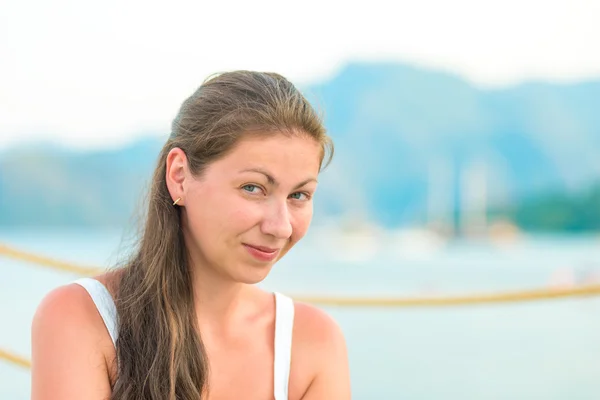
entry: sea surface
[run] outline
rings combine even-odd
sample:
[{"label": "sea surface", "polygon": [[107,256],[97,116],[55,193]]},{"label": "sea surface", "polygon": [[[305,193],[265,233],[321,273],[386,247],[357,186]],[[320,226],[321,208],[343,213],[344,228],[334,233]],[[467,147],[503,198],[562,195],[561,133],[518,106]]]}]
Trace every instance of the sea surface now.
[{"label": "sea surface", "polygon": [[[322,307],[341,324],[348,344],[354,398],[358,400],[413,399],[431,400],[502,399],[551,399],[579,400],[600,398],[600,298],[592,297],[516,303],[439,307]],[[464,240],[440,243],[418,235],[389,235],[372,238],[341,239],[333,232],[316,230],[287,255],[260,286],[294,296],[381,297],[452,295],[545,287],[592,282],[600,271],[600,237],[523,237],[517,240],[499,243],[477,240]],[[28,357],[30,353],[30,323],[36,307],[47,292],[78,277],[0,256],[0,347]],[[112,265],[128,251],[120,231],[62,230],[0,230],[0,242],[39,254],[86,265],[101,266]],[[29,399],[29,371],[0,360],[0,400]]]}]

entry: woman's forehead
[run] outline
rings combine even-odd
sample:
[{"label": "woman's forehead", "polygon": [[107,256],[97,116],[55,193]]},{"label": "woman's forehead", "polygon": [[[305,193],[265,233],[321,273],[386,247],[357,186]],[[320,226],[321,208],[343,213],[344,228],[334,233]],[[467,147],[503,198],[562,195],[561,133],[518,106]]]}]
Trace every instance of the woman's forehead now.
[{"label": "woman's forehead", "polygon": [[307,179],[307,175],[317,175],[319,170],[322,150],[320,144],[315,140],[309,137],[302,136],[272,135],[259,137],[253,136],[242,139],[225,157],[215,162],[214,169],[222,172],[233,173],[252,172],[252,170],[261,170],[272,176],[284,177],[289,176],[302,175],[302,179]]}]

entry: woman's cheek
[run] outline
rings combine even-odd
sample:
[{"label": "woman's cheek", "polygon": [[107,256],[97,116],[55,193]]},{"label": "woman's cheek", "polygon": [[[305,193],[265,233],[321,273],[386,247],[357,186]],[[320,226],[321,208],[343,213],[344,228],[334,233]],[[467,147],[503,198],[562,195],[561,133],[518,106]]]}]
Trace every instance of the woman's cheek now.
[{"label": "woman's cheek", "polygon": [[296,241],[302,238],[306,233],[309,227],[312,217],[312,203],[296,211],[293,216],[293,240]]},{"label": "woman's cheek", "polygon": [[245,199],[241,199],[233,203],[230,208],[230,220],[236,223],[243,224],[254,224],[258,223],[261,219],[264,212],[264,205],[260,203],[249,201]]}]

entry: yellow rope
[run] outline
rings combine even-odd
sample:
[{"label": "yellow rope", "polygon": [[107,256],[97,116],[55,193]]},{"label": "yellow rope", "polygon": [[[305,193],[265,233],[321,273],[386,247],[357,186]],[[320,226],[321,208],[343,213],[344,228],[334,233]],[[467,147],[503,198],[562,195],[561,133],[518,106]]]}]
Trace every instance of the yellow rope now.
[{"label": "yellow rope", "polygon": [[[390,298],[349,298],[292,296],[295,300],[313,303],[318,303],[323,305],[352,306],[394,307],[413,306],[441,306],[492,303],[526,301],[571,297],[578,297],[600,295],[600,284],[561,288],[546,288],[490,293],[454,296]],[[57,270],[75,273],[81,275],[88,276],[101,273],[102,269],[78,265],[49,258],[0,244],[0,255],[32,263]]]},{"label": "yellow rope", "polygon": [[11,353],[4,350],[0,349],[0,358],[18,366],[26,368],[30,368],[32,363],[28,360],[20,356]]},{"label": "yellow rope", "polygon": [[[571,288],[555,289],[546,289],[528,290],[466,296],[445,297],[383,298],[336,298],[314,297],[294,297],[295,300],[326,305],[345,306],[399,307],[414,306],[442,306],[509,302],[524,301],[570,297],[579,297],[596,295],[600,294],[600,285],[586,285]],[[0,358],[16,365],[27,368],[31,367],[30,361],[22,357],[0,349]]]},{"label": "yellow rope", "polygon": [[[349,298],[292,296],[295,300],[326,305],[341,306],[396,307],[421,306],[445,306],[494,303],[518,302],[573,297],[580,297],[600,295],[600,284],[593,284],[564,288],[547,288],[466,295],[446,297],[441,296],[435,297],[376,298]],[[0,244],[0,255],[15,259],[32,263],[57,270],[90,276],[102,272],[99,268],[81,266],[74,264],[60,261],[20,250]],[[31,362],[24,358],[4,350],[0,349],[0,359],[25,368],[31,368]]]},{"label": "yellow rope", "polygon": [[362,298],[358,297],[354,298],[314,297],[293,296],[295,300],[310,303],[317,303],[322,305],[341,306],[352,306],[357,307],[361,306],[374,307],[402,307],[425,306],[450,306],[495,303],[518,302],[573,297],[582,297],[600,295],[600,284],[584,285],[566,288],[547,288],[489,293],[456,296],[388,298]]},{"label": "yellow rope", "polygon": [[1,244],[0,245],[0,255],[19,260],[35,264],[52,269],[73,273],[80,275],[89,276],[103,272],[99,268],[83,266],[57,260],[47,257],[38,255],[20,250]]}]

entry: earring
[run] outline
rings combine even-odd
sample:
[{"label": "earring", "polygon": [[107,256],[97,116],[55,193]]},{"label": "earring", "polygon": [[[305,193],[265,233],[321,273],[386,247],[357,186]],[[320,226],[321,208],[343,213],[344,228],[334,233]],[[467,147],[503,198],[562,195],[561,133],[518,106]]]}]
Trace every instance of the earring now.
[{"label": "earring", "polygon": [[181,200],[181,197],[180,197],[176,199],[173,203],[174,206],[178,204],[177,203]]}]

